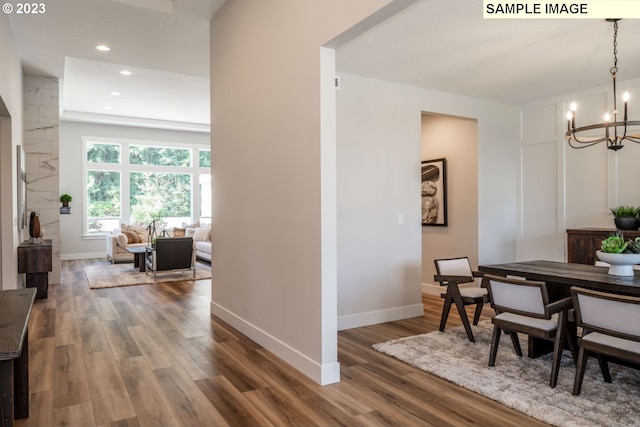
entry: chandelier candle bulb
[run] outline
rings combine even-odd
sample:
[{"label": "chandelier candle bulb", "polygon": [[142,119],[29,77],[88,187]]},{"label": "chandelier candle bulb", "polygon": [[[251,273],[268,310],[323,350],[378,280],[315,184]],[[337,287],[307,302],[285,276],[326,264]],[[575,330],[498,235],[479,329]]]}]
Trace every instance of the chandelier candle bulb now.
[{"label": "chandelier candle bulb", "polygon": [[626,90],[623,94],[624,108],[624,120],[626,123],[627,119],[627,105],[630,98],[630,96],[628,92]]}]

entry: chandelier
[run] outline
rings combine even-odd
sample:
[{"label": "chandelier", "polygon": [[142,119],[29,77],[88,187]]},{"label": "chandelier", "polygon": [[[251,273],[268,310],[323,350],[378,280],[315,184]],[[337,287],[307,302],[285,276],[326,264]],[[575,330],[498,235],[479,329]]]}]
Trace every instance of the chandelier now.
[{"label": "chandelier", "polygon": [[[636,143],[640,143],[640,135],[631,135],[627,134],[627,126],[640,126],[640,121],[628,121],[627,114],[627,109],[629,97],[629,92],[623,93],[623,121],[618,121],[617,99],[616,88],[616,76],[618,71],[617,62],[617,44],[618,22],[621,19],[607,19],[608,22],[613,22],[614,33],[613,42],[613,53],[614,59],[613,66],[610,70],[613,87],[613,122],[611,116],[607,111],[604,117],[604,123],[595,124],[586,126],[575,127],[577,106],[575,102],[571,103],[569,112],[567,112],[567,131],[565,135],[571,147],[576,149],[588,147],[602,142],[606,142],[609,149],[616,151],[623,147],[623,141],[631,141]],[[595,130],[593,129],[605,129],[605,137],[578,137],[578,133],[585,131]]]}]

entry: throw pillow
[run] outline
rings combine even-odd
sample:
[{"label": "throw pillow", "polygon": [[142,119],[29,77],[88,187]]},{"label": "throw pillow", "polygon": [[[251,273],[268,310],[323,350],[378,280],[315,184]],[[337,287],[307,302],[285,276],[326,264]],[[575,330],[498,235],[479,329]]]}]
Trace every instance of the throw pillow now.
[{"label": "throw pillow", "polygon": [[177,228],[177,227],[173,229],[173,232],[172,237],[185,237],[185,228]]},{"label": "throw pillow", "polygon": [[144,227],[133,225],[129,225],[127,229],[127,231],[133,232],[137,234],[139,238],[140,242],[148,241],[147,240],[148,236],[148,232],[146,228]]},{"label": "throw pillow", "polygon": [[208,241],[210,238],[210,232],[211,230],[207,228],[201,228],[199,227],[195,229],[195,234],[194,232],[193,240],[198,241]]},{"label": "throw pillow", "polygon": [[121,233],[119,233],[116,237],[117,244],[122,247],[123,247],[127,246],[128,240],[127,236],[125,234]]},{"label": "throw pillow", "polygon": [[123,234],[127,237],[128,243],[140,243],[141,241],[139,237],[135,232],[129,231],[122,231],[122,235]]},{"label": "throw pillow", "polygon": [[194,237],[196,229],[197,228],[189,227],[187,228],[185,228],[185,233],[184,237]]},{"label": "throw pillow", "polygon": [[200,226],[200,222],[198,221],[192,224],[187,224],[183,222],[182,224],[182,228],[196,228]]}]

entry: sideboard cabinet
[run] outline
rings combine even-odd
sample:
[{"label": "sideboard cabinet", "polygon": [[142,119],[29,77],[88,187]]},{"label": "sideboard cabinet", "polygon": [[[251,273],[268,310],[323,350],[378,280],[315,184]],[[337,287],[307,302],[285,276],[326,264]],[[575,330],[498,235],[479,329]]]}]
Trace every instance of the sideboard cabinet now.
[{"label": "sideboard cabinet", "polygon": [[[591,228],[582,228],[578,229],[567,229],[567,260],[569,263],[594,264],[596,260],[596,251],[600,249],[602,240],[617,232],[617,229]],[[623,231],[625,239],[634,239],[640,236],[640,231],[637,230],[633,231]]]}]

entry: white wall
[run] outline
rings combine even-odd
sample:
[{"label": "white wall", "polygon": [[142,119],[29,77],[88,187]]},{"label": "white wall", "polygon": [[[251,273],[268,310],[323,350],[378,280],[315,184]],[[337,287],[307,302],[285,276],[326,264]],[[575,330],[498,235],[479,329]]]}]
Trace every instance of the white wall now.
[{"label": "white wall", "polygon": [[[322,105],[320,94],[333,80],[333,76],[321,74],[321,66],[327,71],[331,54],[320,49],[324,44],[385,4],[386,0],[332,0],[309,2],[294,0],[277,0],[254,2],[229,0],[211,22],[211,78],[213,167],[215,171],[213,224],[215,261],[213,265],[212,312],[323,385],[338,380],[335,290],[335,274],[331,273],[335,259],[335,248],[328,247],[336,234],[330,210],[322,210],[321,198],[335,198],[334,178],[322,176],[321,170],[329,172],[334,168],[335,157],[330,156],[335,135],[327,135],[332,126],[322,127],[321,112],[335,116],[335,106]],[[321,87],[321,76],[327,79]]]},{"label": "white wall", "polygon": [[23,81],[21,64],[7,15],[0,13],[0,77],[0,100],[4,107],[0,113],[0,159],[0,199],[4,202],[0,203],[0,239],[1,243],[0,252],[1,262],[0,266],[1,284],[1,289],[14,289],[18,287],[17,261],[17,247],[24,238],[24,233],[19,232],[17,228],[17,185],[16,146],[22,144],[23,138]]},{"label": "white wall", "polygon": [[[614,229],[613,219],[608,212],[609,208],[619,204],[640,205],[640,171],[637,165],[640,154],[640,144],[628,142],[617,152],[606,149],[605,144],[577,150],[570,148],[563,135],[566,130],[565,116],[569,103],[574,100],[578,103],[576,127],[601,122],[604,111],[612,110],[612,94],[609,86],[603,86],[578,93],[566,95],[525,106],[521,110],[521,121],[522,125],[518,169],[518,231],[517,256],[519,260],[535,259],[566,260],[566,229],[586,227],[607,228]],[[640,80],[616,82],[621,93],[628,89],[631,95],[629,119],[634,119],[638,109],[633,107],[640,99]]]},{"label": "white wall", "polygon": [[[470,118],[477,121],[477,162],[478,178],[477,189],[478,215],[468,219],[477,223],[478,237],[470,242],[477,247],[478,263],[514,261],[516,230],[516,197],[517,109],[510,106],[362,77],[342,74],[338,101],[338,312],[341,326],[349,327],[386,321],[396,316],[420,315],[422,311],[420,290],[422,262],[421,251],[421,202],[420,198],[421,130],[421,116],[423,111]],[[398,224],[398,214],[404,215],[404,224]],[[463,251],[466,241],[459,242]]]},{"label": "white wall", "polygon": [[[467,256],[475,269],[478,264],[478,157],[477,120],[458,117],[429,114],[422,114],[422,131],[421,160],[427,160],[441,158],[446,158],[448,223],[447,227],[435,226],[422,226],[422,284],[433,284],[433,277],[436,272],[433,259]],[[442,288],[437,285],[432,287],[424,286],[422,291],[440,295]]]},{"label": "white wall", "polygon": [[189,132],[103,124],[60,121],[60,157],[61,161],[60,176],[60,194],[65,193],[70,194],[73,198],[70,215],[60,215],[61,247],[61,259],[76,259],[100,257],[106,257],[106,244],[103,237],[83,238],[83,231],[82,208],[84,202],[82,166],[83,162],[82,137],[91,137],[113,138],[123,140],[135,140],[169,142],[182,142],[201,145],[208,148],[210,144],[210,134],[202,132]]}]

